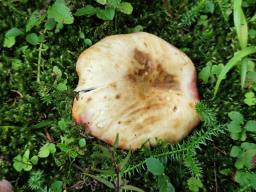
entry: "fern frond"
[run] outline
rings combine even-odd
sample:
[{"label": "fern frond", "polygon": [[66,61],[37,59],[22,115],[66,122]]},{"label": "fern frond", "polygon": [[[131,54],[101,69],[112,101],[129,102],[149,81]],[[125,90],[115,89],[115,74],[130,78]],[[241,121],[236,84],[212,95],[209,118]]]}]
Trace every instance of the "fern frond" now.
[{"label": "fern frond", "polygon": [[195,108],[197,112],[200,117],[201,121],[203,122],[206,127],[211,126],[213,126],[217,124],[216,114],[213,111],[213,110],[208,107],[204,101],[201,101],[196,104]]},{"label": "fern frond", "polygon": [[49,92],[51,91],[47,88],[47,86],[41,83],[40,82],[38,89],[38,93],[40,97],[41,101],[47,105],[51,104],[52,100],[52,98]]},{"label": "fern frond", "polygon": [[33,172],[32,172],[30,177],[28,181],[28,185],[31,190],[37,191],[42,189],[43,183],[43,172],[41,171],[35,171]]},{"label": "fern frond", "polygon": [[[169,145],[168,150],[162,153],[151,155],[151,157],[159,158],[166,157],[169,159],[174,160],[180,160],[196,154],[196,149],[201,149],[200,146],[202,145],[206,145],[208,140],[212,140],[212,137],[216,136],[223,132],[223,126],[219,126],[215,125],[215,127],[210,127],[207,131],[203,130],[195,132],[186,142],[183,142],[183,144]],[[128,166],[124,171],[124,175],[129,177],[135,174],[136,173],[141,173],[144,169],[145,171],[145,160],[138,162],[137,164]]]},{"label": "fern frond", "polygon": [[228,12],[228,10],[231,10],[231,5],[228,0],[215,0],[215,1],[218,6],[222,16],[225,21],[228,22],[228,18],[232,11]]},{"label": "fern frond", "polygon": [[196,157],[191,155],[192,156],[187,156],[184,160],[184,164],[188,169],[193,177],[197,178],[201,178],[202,177],[202,173],[203,173],[201,165]]},{"label": "fern frond", "polygon": [[206,2],[206,0],[200,0],[199,2],[190,9],[184,13],[181,17],[181,26],[185,27],[189,27],[190,26],[195,22],[197,18],[200,14],[200,12],[203,8],[204,9]]}]

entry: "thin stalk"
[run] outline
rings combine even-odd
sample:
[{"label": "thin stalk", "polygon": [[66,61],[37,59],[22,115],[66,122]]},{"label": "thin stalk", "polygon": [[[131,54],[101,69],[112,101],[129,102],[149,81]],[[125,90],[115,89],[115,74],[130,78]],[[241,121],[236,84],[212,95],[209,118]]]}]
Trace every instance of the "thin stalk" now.
[{"label": "thin stalk", "polygon": [[[39,46],[38,54],[37,69],[37,83],[41,82],[40,81],[41,66],[42,60],[42,50],[43,52],[42,48],[44,41],[42,41]],[[43,34],[44,35],[46,31],[46,29],[44,29]]]},{"label": "thin stalk", "polygon": [[117,179],[116,178],[115,188],[115,192],[120,192],[120,169],[117,163],[116,162],[115,155],[113,149],[110,149],[111,156],[112,162],[116,175]]}]

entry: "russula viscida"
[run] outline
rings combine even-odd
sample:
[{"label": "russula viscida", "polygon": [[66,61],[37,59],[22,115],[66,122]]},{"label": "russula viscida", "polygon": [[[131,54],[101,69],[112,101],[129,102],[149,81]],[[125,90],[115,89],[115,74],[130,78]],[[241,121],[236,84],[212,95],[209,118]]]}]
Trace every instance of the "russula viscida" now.
[{"label": "russula viscida", "polygon": [[186,136],[199,122],[199,117],[195,110],[195,105],[199,98],[196,83],[196,73],[195,68],[191,60],[182,52],[164,40],[154,35],[143,32],[127,34],[109,36],[103,39],[81,53],[76,64],[76,69],[79,77],[79,81],[76,90],[77,94],[73,104],[72,115],[75,122],[82,125],[94,136],[104,141],[109,144],[113,144],[118,133],[119,136],[119,148],[126,149],[136,149],[146,142],[151,145],[155,145],[158,139],[164,140],[171,143],[176,143]]}]

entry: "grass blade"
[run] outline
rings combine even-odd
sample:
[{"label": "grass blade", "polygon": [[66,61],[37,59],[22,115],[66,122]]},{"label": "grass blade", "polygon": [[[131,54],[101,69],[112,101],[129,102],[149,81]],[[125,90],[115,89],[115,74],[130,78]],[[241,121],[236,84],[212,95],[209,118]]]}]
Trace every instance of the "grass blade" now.
[{"label": "grass blade", "polygon": [[145,191],[137,187],[130,185],[124,185],[122,188],[122,189],[127,190],[135,191],[139,192],[143,192]]},{"label": "grass blade", "polygon": [[251,54],[256,53],[256,46],[252,46],[250,47],[244,48],[244,49],[235,53],[234,55],[228,62],[224,67],[221,72],[219,76],[218,77],[216,84],[214,88],[214,97],[215,97],[218,91],[220,85],[222,81],[223,80],[224,80],[227,73],[240,61],[245,57]]},{"label": "grass blade", "polygon": [[244,58],[241,62],[240,77],[241,75],[241,87],[243,90],[244,87],[247,74],[248,68],[248,59],[246,58]]},{"label": "grass blade", "polygon": [[114,185],[110,182],[107,180],[97,176],[84,172],[85,175],[90,177],[94,179],[103,184],[112,189],[115,189]]},{"label": "grass blade", "polygon": [[238,39],[241,49],[245,49],[243,48],[247,47],[248,37],[248,27],[247,23],[246,18],[243,11],[241,5],[242,7],[242,0],[235,0],[233,6],[233,15],[234,23],[237,34]]}]

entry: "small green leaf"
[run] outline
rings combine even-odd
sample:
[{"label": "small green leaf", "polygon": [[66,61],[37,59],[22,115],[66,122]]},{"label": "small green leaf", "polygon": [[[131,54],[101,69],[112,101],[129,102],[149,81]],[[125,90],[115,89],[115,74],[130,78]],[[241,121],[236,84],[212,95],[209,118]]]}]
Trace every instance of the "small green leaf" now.
[{"label": "small green leaf", "polygon": [[207,13],[213,13],[215,8],[215,6],[213,2],[214,1],[207,0],[205,4],[205,7],[204,12]]},{"label": "small green leaf", "polygon": [[13,166],[16,171],[21,172],[23,170],[24,164],[22,160],[22,156],[20,154],[16,156],[13,160],[14,161]]},{"label": "small green leaf", "polygon": [[246,132],[246,130],[243,130],[241,134],[240,132],[240,141],[245,141],[247,137]]},{"label": "small green leaf", "polygon": [[58,180],[56,180],[51,184],[50,189],[54,192],[62,192],[62,190],[63,182]]},{"label": "small green leaf", "polygon": [[74,19],[70,10],[68,6],[67,7],[64,0],[56,0],[54,4],[48,8],[47,13],[48,18],[53,18],[56,22],[64,24],[72,24],[74,21]]},{"label": "small green leaf", "polygon": [[256,30],[254,29],[250,29],[248,33],[248,34],[251,39],[255,39],[256,37]]},{"label": "small green leaf", "polygon": [[58,77],[56,78],[59,79],[62,77],[62,71],[56,66],[54,66],[53,69],[54,74]]},{"label": "small green leaf", "polygon": [[250,91],[246,93],[245,92],[245,97],[244,101],[245,103],[246,104],[250,106],[256,105],[256,98],[254,92]]},{"label": "small green leaf", "polygon": [[47,30],[51,30],[54,29],[55,25],[56,27],[56,23],[54,19],[52,18],[48,18],[50,19],[47,19],[45,26],[45,27]]},{"label": "small green leaf", "polygon": [[234,133],[238,133],[242,132],[242,130],[241,126],[238,122],[234,121],[232,121],[227,125],[229,132]]},{"label": "small green leaf", "polygon": [[87,46],[91,46],[92,44],[92,43],[91,39],[87,38],[85,39],[84,40],[84,44]]},{"label": "small green leaf", "polygon": [[217,64],[219,65],[214,65],[212,66],[212,70],[211,71],[212,75],[214,75],[218,76],[221,72],[224,67],[224,65],[222,64]]},{"label": "small green leaf", "polygon": [[255,189],[256,185],[256,173],[247,172],[241,171],[237,171],[234,178],[236,182],[237,182],[241,185],[240,186],[246,187],[244,186],[253,186]]},{"label": "small green leaf", "polygon": [[33,27],[38,26],[39,26],[44,19],[46,17],[43,15],[41,16],[38,10],[35,10],[31,15],[29,18],[29,19],[26,25],[26,32],[29,32]]},{"label": "small green leaf", "polygon": [[62,131],[66,131],[68,127],[68,121],[67,121],[63,118],[61,118],[58,122],[58,126]]},{"label": "small green leaf", "polygon": [[37,45],[39,43],[39,39],[38,35],[34,33],[31,33],[26,36],[26,41],[32,45]]},{"label": "small green leaf", "polygon": [[158,159],[151,157],[149,158],[148,158],[145,160],[148,171],[149,171],[154,175],[162,175],[164,172],[164,167],[161,161]]},{"label": "small green leaf", "polygon": [[107,2],[107,0],[96,0],[96,2],[102,5],[105,5]]},{"label": "small green leaf", "polygon": [[32,125],[31,128],[34,129],[38,129],[42,128],[51,127],[53,123],[51,120],[42,120],[42,121],[36,124],[37,125]]},{"label": "small green leaf", "polygon": [[209,66],[204,67],[200,72],[199,75],[199,79],[203,81],[203,83],[206,83],[204,84],[208,83],[210,75],[211,75],[211,67]]},{"label": "small green leaf", "polygon": [[3,47],[11,48],[15,43],[16,41],[15,42],[15,37],[5,37]]},{"label": "small green leaf", "polygon": [[97,10],[96,8],[90,5],[88,5],[84,7],[79,9],[78,9],[74,15],[77,16],[82,16],[86,15],[87,16],[91,16],[96,14]]},{"label": "small green leaf", "polygon": [[242,152],[241,148],[238,146],[233,146],[231,150],[230,155],[232,157],[238,157]]},{"label": "small green leaf", "polygon": [[130,5],[132,4],[127,2],[123,2],[118,5],[118,10],[123,13],[126,14],[130,15],[132,13],[133,9],[132,5]]},{"label": "small green leaf", "polygon": [[23,32],[17,28],[15,27],[13,28],[12,28],[6,32],[5,37],[16,37],[23,34]]},{"label": "small green leaf", "polygon": [[115,8],[119,7],[118,6],[121,2],[121,0],[107,0],[107,4],[112,7]]},{"label": "small green leaf", "polygon": [[251,149],[256,149],[256,144],[254,143],[244,142],[241,144],[241,148],[246,150]]},{"label": "small green leaf", "polygon": [[54,143],[48,143],[47,147],[48,147],[50,153],[54,154],[56,151],[56,147]]},{"label": "small green leaf", "polygon": [[244,119],[243,115],[240,113],[236,111],[232,111],[228,113],[228,115],[231,120],[236,122],[240,124],[243,123]]},{"label": "small green leaf", "polygon": [[5,35],[3,47],[11,48],[15,43],[16,41],[16,37],[22,35],[23,33],[22,31],[15,27],[7,31]]},{"label": "small green leaf", "polygon": [[236,170],[237,169],[242,169],[244,166],[244,161],[242,157],[241,157],[237,159],[235,163]]},{"label": "small green leaf", "polygon": [[22,65],[22,61],[19,59],[14,59],[12,62],[12,69],[16,71],[20,69],[21,69]]},{"label": "small green leaf", "polygon": [[233,140],[239,140],[240,138],[240,133],[236,133],[232,132],[231,131],[230,136]]},{"label": "small green leaf", "polygon": [[34,155],[30,160],[33,165],[36,165],[38,162],[38,156]]},{"label": "small green leaf", "polygon": [[32,163],[30,162],[26,162],[25,164],[24,162],[24,167],[22,168],[26,171],[28,171],[32,170]]},{"label": "small green leaf", "polygon": [[[256,71],[249,71],[247,75],[247,78],[251,81],[256,82]],[[252,70],[254,70],[253,68]]]},{"label": "small green leaf", "polygon": [[28,148],[23,155],[23,157],[22,161],[24,162],[28,162],[29,161],[30,151]]},{"label": "small green leaf", "polygon": [[50,152],[49,148],[48,147],[48,143],[47,143],[41,147],[38,154],[38,157],[43,158],[45,158],[49,156]]},{"label": "small green leaf", "polygon": [[159,190],[159,192],[175,192],[175,189],[171,183],[170,184],[169,177],[163,174],[163,175],[158,176],[157,179],[158,186]]},{"label": "small green leaf", "polygon": [[113,20],[113,19],[115,15],[115,9],[113,8],[108,7],[104,9],[98,9],[96,15],[99,19],[106,20]]},{"label": "small green leaf", "polygon": [[254,167],[253,159],[255,155],[256,157],[256,149],[249,149],[244,153],[243,152],[242,157],[244,162],[244,166],[249,169],[255,168]]},{"label": "small green leaf", "polygon": [[67,86],[65,82],[62,82],[57,85],[56,89],[61,92],[66,91],[67,91]]},{"label": "small green leaf", "polygon": [[248,131],[256,133],[256,121],[254,120],[249,120],[246,124],[244,128]]},{"label": "small green leaf", "polygon": [[83,138],[79,140],[79,146],[82,148],[86,146],[86,140]]},{"label": "small green leaf", "polygon": [[203,186],[203,185],[200,179],[194,177],[190,177],[192,178],[188,179],[188,181],[187,181],[189,189],[193,192],[199,192],[200,188],[204,187]]}]

